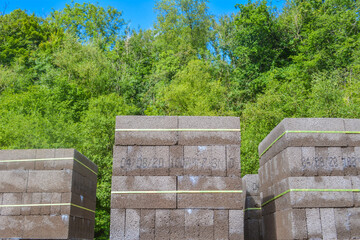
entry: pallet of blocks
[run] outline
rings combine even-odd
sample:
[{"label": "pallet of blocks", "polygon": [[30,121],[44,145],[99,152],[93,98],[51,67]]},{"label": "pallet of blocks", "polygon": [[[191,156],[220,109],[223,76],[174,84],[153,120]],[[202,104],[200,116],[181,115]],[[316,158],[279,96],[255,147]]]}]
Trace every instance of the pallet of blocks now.
[{"label": "pallet of blocks", "polygon": [[29,150],[0,150],[0,238],[5,239],[9,238],[14,239],[93,239],[94,235],[97,177],[97,166],[80,153],[73,149],[33,149]]},{"label": "pallet of blocks", "polygon": [[243,239],[243,205],[240,160],[240,119],[233,117],[206,117],[146,116],[117,116],[116,122],[111,201],[111,222],[110,239],[207,239]]},{"label": "pallet of blocks", "polygon": [[260,166],[259,172],[260,184],[260,194],[262,198],[262,214],[264,239],[360,239],[360,180],[359,176],[360,164],[360,120],[354,119],[285,119],[259,144]]}]

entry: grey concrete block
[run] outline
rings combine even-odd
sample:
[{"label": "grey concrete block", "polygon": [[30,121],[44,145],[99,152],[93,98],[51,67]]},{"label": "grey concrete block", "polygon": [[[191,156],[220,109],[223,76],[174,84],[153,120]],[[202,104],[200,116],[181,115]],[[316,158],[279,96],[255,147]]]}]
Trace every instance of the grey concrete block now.
[{"label": "grey concrete block", "polygon": [[[13,205],[22,204],[22,193],[3,193],[3,205]],[[21,207],[4,207],[1,212],[1,215],[4,216],[16,216],[20,215],[21,211]]]},{"label": "grey concrete block", "polygon": [[[177,208],[195,208],[218,209],[243,209],[243,204],[242,193],[178,193],[177,200]],[[234,177],[208,177],[186,176],[178,176],[177,179],[178,190],[242,190],[242,183],[240,178]]]},{"label": "grey concrete block", "polygon": [[170,239],[170,210],[157,209],[156,211],[155,228],[155,239]]},{"label": "grey concrete block", "polygon": [[36,171],[29,171],[29,175],[28,182],[27,192],[71,192],[72,178],[72,171],[68,170],[53,170],[55,171],[47,170],[40,171],[34,170]]},{"label": "grey concrete block", "polygon": [[306,211],[306,218],[307,224],[308,238],[313,239],[322,239],[322,230],[321,226],[320,209],[318,208],[307,208]]},{"label": "grey concrete block", "polygon": [[240,239],[244,239],[244,212],[241,210],[229,210],[229,238],[230,240],[232,239],[236,240]]},{"label": "grey concrete block", "polygon": [[240,149],[240,145],[230,145],[226,146],[226,153],[227,167],[226,165],[227,171],[227,176],[231,176],[229,177],[236,176],[241,177],[241,168]]},{"label": "grey concrete block", "polygon": [[337,208],[335,209],[334,210],[335,221],[336,229],[337,239],[351,239],[351,227],[352,229],[351,222],[351,215],[352,215],[351,211],[348,211],[351,209],[345,208]]},{"label": "grey concrete block", "polygon": [[180,176],[184,174],[184,147],[182,146],[170,146],[169,151],[170,162],[170,166],[169,175],[172,176]]},{"label": "grey concrete block", "polygon": [[217,240],[224,240],[228,239],[229,229],[229,211],[227,210],[214,210],[214,239]]},{"label": "grey concrete block", "polygon": [[305,209],[288,209],[290,210],[285,210],[277,212],[275,214],[276,235],[277,239],[307,239],[307,232],[306,213]]},{"label": "grey concrete block", "polygon": [[269,134],[259,145],[259,155],[263,155],[260,160],[260,165],[263,165],[267,161],[287,147],[291,146],[296,147],[303,146],[303,147],[326,146],[347,146],[347,138],[346,134],[340,133],[287,133],[273,144],[270,149],[266,150],[278,137],[286,131],[296,130],[299,131],[345,131],[345,127],[343,119],[327,118],[329,119],[321,118],[314,118],[304,119],[306,118],[290,119],[286,118],[277,126]]},{"label": "grey concrete block", "polygon": [[[61,193],[52,193],[51,203],[55,204],[56,203],[61,203]],[[53,215],[61,215],[61,206],[51,206],[51,210],[50,214]]]},{"label": "grey concrete block", "polygon": [[[22,204],[32,204],[32,193],[23,193],[22,196]],[[31,207],[25,206],[27,207],[21,207],[21,215],[30,215],[31,213]],[[1,213],[1,208],[0,211]]]},{"label": "grey concrete block", "polygon": [[[360,119],[344,119],[345,130],[348,131],[354,131],[359,132],[360,130]],[[360,134],[355,134],[355,133],[353,134],[347,134],[347,145],[350,146],[360,146]]]},{"label": "grey concrete block", "polygon": [[69,238],[69,225],[70,225],[68,216],[25,216],[24,221],[22,226],[23,230],[23,238],[26,239],[65,239]]},{"label": "grey concrete block", "polygon": [[247,174],[249,175],[245,175],[242,179],[243,193],[246,193],[246,196],[258,196],[259,194],[259,175],[257,174]]},{"label": "grey concrete block", "polygon": [[[210,132],[200,131],[196,132],[190,131],[179,132],[179,145],[198,145],[202,146],[207,145],[240,145],[240,132],[230,132],[216,131]],[[180,116],[179,119],[179,128],[182,129],[240,129],[240,119],[236,117],[202,117]]]},{"label": "grey concrete block", "polygon": [[251,240],[259,240],[260,238],[260,231],[259,220],[257,219],[250,219],[244,221],[244,239]]},{"label": "grey concrete block", "polygon": [[[351,179],[352,185],[352,189],[360,189],[360,176],[352,176]],[[354,206],[356,207],[360,207],[360,192],[354,192]]]},{"label": "grey concrete block", "polygon": [[184,174],[192,176],[226,176],[226,153],[225,146],[184,146]]},{"label": "grey concrete block", "polygon": [[[151,145],[149,146],[173,145],[177,144],[178,140],[178,132],[174,131],[124,131],[126,132],[119,131],[115,131],[115,145]],[[116,116],[116,129],[178,129],[178,117],[168,116]]]},{"label": "grey concrete block", "polygon": [[334,210],[333,208],[321,208],[320,211],[321,221],[323,237],[325,239],[336,239],[337,237],[336,228],[336,224]]},{"label": "grey concrete block", "polygon": [[112,175],[115,176],[126,176],[127,174],[127,172],[125,168],[126,166],[128,154],[127,152],[128,148],[127,146],[116,146],[116,144],[113,148],[113,170]]},{"label": "grey concrete block", "polygon": [[[32,204],[41,204],[42,197],[42,193],[32,193]],[[31,215],[40,215],[41,211],[41,207],[35,206],[37,207],[31,207],[30,212]]]},{"label": "grey concrete block", "polygon": [[26,191],[28,176],[28,171],[22,170],[12,170],[8,171],[0,171],[0,192],[4,193],[9,192],[24,192]]},{"label": "grey concrete block", "polygon": [[[44,159],[55,158],[55,153],[56,149],[36,149],[36,159]],[[35,164],[35,170],[44,170],[45,168],[45,166],[52,166],[51,161],[36,161]],[[48,170],[50,169],[48,168],[47,168]]]},{"label": "grey concrete block", "polygon": [[185,211],[187,210],[181,209],[177,209],[175,210],[171,210],[170,213],[170,239],[179,240],[185,239]]},{"label": "grey concrete block", "polygon": [[[8,159],[2,159],[5,160],[18,160],[35,159],[35,156],[36,150],[32,149],[23,149],[19,150],[3,150],[7,152],[4,157]],[[7,165],[7,170],[30,170],[35,168],[35,161],[23,161],[19,162],[15,161],[13,162],[8,162]],[[5,163],[1,163],[1,159],[0,161],[0,165],[5,165]]]},{"label": "grey concrete block", "polygon": [[126,209],[125,218],[126,216],[125,235],[125,239],[139,239],[140,237],[140,210],[134,209]]},{"label": "grey concrete block", "polygon": [[[165,176],[114,176],[112,184],[112,191],[167,191],[171,190],[172,191],[176,190],[176,181],[175,177]],[[119,194],[113,193],[111,199],[112,197],[111,204],[112,208],[176,208],[176,193],[157,193],[127,194]]]},{"label": "grey concrete block", "polygon": [[146,240],[148,239],[150,240],[155,239],[155,222],[156,210],[141,209],[140,212],[141,216],[140,217],[140,239]]},{"label": "grey concrete block", "polygon": [[111,209],[111,213],[110,218],[111,216],[110,225],[110,239],[113,240],[124,239],[125,237],[125,215],[126,217],[125,211],[127,210],[123,209]]},{"label": "grey concrete block", "polygon": [[1,238],[5,239],[9,238],[10,239],[17,239],[15,238],[21,239],[23,235],[24,216],[0,216],[0,234]]},{"label": "grey concrete block", "polygon": [[201,211],[200,209],[199,213],[199,217],[198,222],[200,228],[199,231],[199,239],[209,239],[213,238],[214,220],[214,211],[212,210],[205,210]]}]

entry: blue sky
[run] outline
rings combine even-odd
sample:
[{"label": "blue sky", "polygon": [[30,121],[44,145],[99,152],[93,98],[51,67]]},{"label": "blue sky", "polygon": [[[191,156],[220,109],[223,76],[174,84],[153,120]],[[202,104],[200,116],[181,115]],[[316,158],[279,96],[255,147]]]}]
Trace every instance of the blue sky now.
[{"label": "blue sky", "polygon": [[[155,1],[153,0],[117,0],[119,1],[111,0],[78,0],[77,3],[90,2],[94,3],[98,2],[103,7],[111,6],[123,11],[123,18],[127,21],[131,21],[131,27],[136,28],[140,25],[141,28],[146,29],[152,27],[156,17],[153,9]],[[72,0],[0,0],[0,12],[2,12],[5,5],[7,5],[6,12],[7,13],[19,8],[28,10],[29,13],[34,13],[39,16],[44,17],[48,15],[53,10],[51,9],[59,10],[65,7],[65,4],[70,4]],[[248,0],[210,0],[209,5],[210,12],[215,15],[219,15],[231,13],[236,11],[234,6],[237,4],[244,4],[248,2]],[[272,5],[274,6],[281,7],[284,0],[272,0]]]}]

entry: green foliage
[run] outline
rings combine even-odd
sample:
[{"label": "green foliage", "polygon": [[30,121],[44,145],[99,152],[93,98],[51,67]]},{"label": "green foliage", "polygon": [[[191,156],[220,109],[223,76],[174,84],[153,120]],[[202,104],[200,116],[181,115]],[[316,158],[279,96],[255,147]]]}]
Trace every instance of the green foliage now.
[{"label": "green foliage", "polygon": [[157,20],[153,30],[133,30],[125,27],[122,12],[110,7],[106,9],[96,4],[73,2],[62,10],[52,12],[50,17],[43,19],[20,10],[0,16],[0,149],[73,147],[79,150],[99,166],[96,218],[96,239],[109,239],[111,177],[115,116],[132,114],[161,115],[229,115],[241,117],[242,141],[241,150],[242,174],[256,173],[258,168],[258,145],[264,138],[284,117],[331,117],[360,118],[360,39],[359,2],[351,0],[289,0],[281,12],[270,7],[267,1],[257,1],[237,6],[238,13],[217,18],[209,14],[206,0],[158,0],[155,5]]}]

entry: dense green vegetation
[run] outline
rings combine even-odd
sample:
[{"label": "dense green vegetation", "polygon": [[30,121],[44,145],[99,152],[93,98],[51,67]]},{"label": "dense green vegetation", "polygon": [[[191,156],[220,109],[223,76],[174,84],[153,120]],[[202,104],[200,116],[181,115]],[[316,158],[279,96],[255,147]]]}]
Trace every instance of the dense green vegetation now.
[{"label": "dense green vegetation", "polygon": [[61,11],[54,11],[45,19],[19,10],[0,16],[0,149],[74,147],[94,161],[100,168],[97,198],[96,239],[108,239],[111,174],[115,115],[228,115],[241,117],[242,140],[241,153],[243,174],[256,173],[258,166],[257,145],[284,117],[335,117],[360,118],[360,3],[355,0],[290,0],[281,11],[269,7],[266,1],[250,2],[245,5],[237,5],[238,12],[232,15],[215,17],[209,13],[206,0],[159,0],[156,4],[157,20],[152,29],[131,30],[119,10],[110,7],[106,9],[94,4],[71,4]]}]

